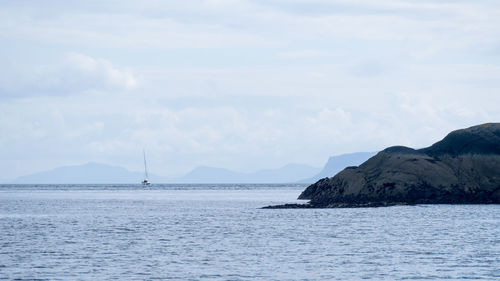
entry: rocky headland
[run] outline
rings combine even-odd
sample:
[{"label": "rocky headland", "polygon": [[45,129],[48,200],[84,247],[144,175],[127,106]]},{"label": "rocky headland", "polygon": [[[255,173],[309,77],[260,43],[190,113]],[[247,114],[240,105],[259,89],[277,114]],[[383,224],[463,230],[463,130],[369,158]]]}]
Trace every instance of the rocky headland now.
[{"label": "rocky headland", "polygon": [[488,123],[464,129],[453,131],[442,140],[429,147],[421,149],[413,149],[408,147],[398,146],[390,147],[380,152],[359,166],[348,167],[331,178],[324,178],[311,185],[299,195],[299,199],[310,199],[309,204],[290,204],[278,206],[271,206],[267,208],[324,208],[347,207],[367,207],[388,206],[405,204],[496,204],[500,203],[500,123]]}]

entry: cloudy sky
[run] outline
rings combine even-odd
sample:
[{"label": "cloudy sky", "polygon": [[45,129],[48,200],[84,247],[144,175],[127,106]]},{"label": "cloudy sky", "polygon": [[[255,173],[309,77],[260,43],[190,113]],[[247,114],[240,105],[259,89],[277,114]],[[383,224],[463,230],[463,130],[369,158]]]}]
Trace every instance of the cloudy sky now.
[{"label": "cloudy sky", "polygon": [[65,165],[82,164],[91,161],[123,166],[131,170],[142,170],[142,148],[146,148],[151,172],[165,176],[182,174],[200,164],[246,171],[279,167],[288,163],[303,163],[321,167],[330,155],[361,151],[376,151],[392,145],[424,147],[440,139],[451,130],[500,120],[500,1],[422,0],[282,0],[102,1],[4,1],[0,1],[0,180]]}]

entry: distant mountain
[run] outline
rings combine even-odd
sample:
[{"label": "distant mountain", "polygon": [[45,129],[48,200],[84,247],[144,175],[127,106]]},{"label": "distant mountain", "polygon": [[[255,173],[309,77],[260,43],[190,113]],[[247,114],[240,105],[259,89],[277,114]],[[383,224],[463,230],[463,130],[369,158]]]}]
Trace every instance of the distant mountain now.
[{"label": "distant mountain", "polygon": [[[323,169],[302,164],[289,164],[277,169],[265,169],[250,173],[237,172],[228,169],[203,166],[197,167],[182,177],[174,179],[167,179],[150,173],[150,179],[152,183],[163,183],[167,182],[178,183],[298,183],[312,183],[324,177],[330,177],[347,166],[358,165],[376,153],[359,152],[330,157],[327,163]],[[65,184],[63,183],[76,184],[107,183],[140,183],[144,176],[142,172],[132,172],[122,167],[109,165],[100,163],[91,162],[83,165],[68,166],[60,167],[50,170],[19,177],[11,182],[16,183]]]},{"label": "distant mountain", "polygon": [[376,154],[375,152],[358,152],[352,153],[339,155],[330,157],[327,162],[323,169],[319,173],[312,177],[303,179],[298,182],[302,183],[314,183],[323,178],[332,177],[345,168],[349,166],[357,166],[364,162],[368,159]]},{"label": "distant mountain", "polygon": [[[80,184],[103,183],[107,184],[114,183],[140,183],[144,176],[144,174],[139,172],[132,172],[122,167],[91,162],[86,164],[80,165],[59,167],[51,170],[22,176],[14,180],[13,183],[28,183],[51,184],[63,184],[67,183],[72,184]],[[153,182],[157,182],[162,179],[154,175],[150,175],[150,180]]]},{"label": "distant mountain", "polygon": [[313,175],[321,169],[319,168],[301,164],[289,164],[277,169],[268,169],[250,173],[244,173],[232,171],[227,169],[202,166],[197,167],[183,177],[173,180],[175,183],[289,183],[296,182],[301,179]]}]

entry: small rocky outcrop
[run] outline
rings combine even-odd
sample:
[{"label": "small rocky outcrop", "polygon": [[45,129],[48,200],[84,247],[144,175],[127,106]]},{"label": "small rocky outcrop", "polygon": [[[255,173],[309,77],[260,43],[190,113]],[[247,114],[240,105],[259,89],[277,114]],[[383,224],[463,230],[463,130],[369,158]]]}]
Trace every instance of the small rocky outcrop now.
[{"label": "small rocky outcrop", "polygon": [[387,206],[399,204],[496,204],[500,203],[500,123],[485,124],[451,132],[442,140],[429,147],[417,150],[401,146],[390,147],[380,152],[362,164],[358,167],[348,167],[333,177],[320,180],[303,191],[298,199],[310,199],[309,203],[304,206],[310,208]]}]

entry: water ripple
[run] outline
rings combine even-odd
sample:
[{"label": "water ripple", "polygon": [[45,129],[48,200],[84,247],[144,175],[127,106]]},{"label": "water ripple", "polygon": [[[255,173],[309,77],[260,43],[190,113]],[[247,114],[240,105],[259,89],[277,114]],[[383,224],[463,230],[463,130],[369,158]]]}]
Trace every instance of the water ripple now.
[{"label": "water ripple", "polygon": [[499,280],[500,271],[500,205],[429,206],[401,206],[365,209],[263,210],[258,208],[269,204],[293,202],[300,190],[292,189],[257,190],[253,189],[189,190],[119,190],[99,190],[93,186],[90,190],[47,190],[32,192],[25,189],[2,191],[0,197],[0,279],[19,280],[33,279],[50,280],[82,279],[159,280],[323,280],[370,279],[374,280],[467,279]]}]

